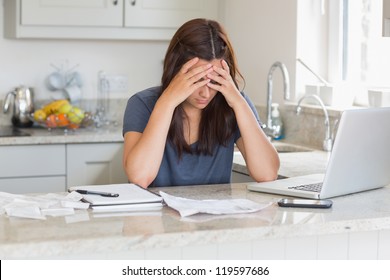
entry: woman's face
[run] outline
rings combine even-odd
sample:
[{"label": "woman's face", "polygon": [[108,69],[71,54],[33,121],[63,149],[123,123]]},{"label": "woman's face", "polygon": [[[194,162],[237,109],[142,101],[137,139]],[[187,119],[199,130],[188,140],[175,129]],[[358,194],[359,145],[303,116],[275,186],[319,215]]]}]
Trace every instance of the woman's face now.
[{"label": "woman's face", "polygon": [[[206,85],[193,92],[184,102],[183,104],[185,108],[186,106],[198,109],[204,109],[211,101],[215,96],[217,92],[217,91],[212,89]],[[191,69],[204,65],[211,63],[213,65],[217,67],[222,67],[221,63],[222,59],[215,59],[211,61],[208,61],[200,59],[194,66],[189,69]],[[216,71],[212,74],[217,75]],[[208,77],[204,77],[205,80]]]}]

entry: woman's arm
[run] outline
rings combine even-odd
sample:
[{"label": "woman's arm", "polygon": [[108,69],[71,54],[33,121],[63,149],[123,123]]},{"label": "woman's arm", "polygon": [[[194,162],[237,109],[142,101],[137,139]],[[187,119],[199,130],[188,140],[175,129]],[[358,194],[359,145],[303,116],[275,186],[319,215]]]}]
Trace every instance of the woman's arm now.
[{"label": "woman's arm", "polygon": [[149,186],[157,176],[162,160],[169,129],[172,118],[175,108],[198,88],[207,84],[209,80],[200,78],[204,77],[212,70],[211,65],[206,65],[190,69],[200,59],[194,58],[186,63],[175,77],[170,84],[157,101],[146,126],[142,133],[132,131],[125,133],[124,138],[123,166],[130,182],[137,184],[145,188]]},{"label": "woman's arm", "polygon": [[153,110],[147,125],[143,133],[129,131],[124,136],[124,141],[123,164],[126,174],[130,182],[137,184],[145,188],[150,185],[155,178],[159,169],[161,162],[165,146],[168,131],[173,112],[173,110],[166,106],[162,100],[158,100]]},{"label": "woman's arm", "polygon": [[277,152],[274,147],[267,138],[265,134],[260,127],[258,122],[246,100],[240,93],[232,80],[227,63],[222,60],[222,68],[214,67],[214,69],[220,76],[209,74],[207,77],[215,81],[220,85],[209,83],[208,86],[222,93],[229,105],[234,111],[241,136],[236,143],[245,160],[250,176],[257,181],[265,181],[276,180],[280,164],[279,157]]},{"label": "woman's arm", "polygon": [[245,104],[237,105],[234,110],[240,131],[241,137],[237,140],[236,144],[243,156],[245,160],[250,176],[258,182],[265,181],[269,181],[277,179],[278,172],[280,164],[278,153],[268,139],[260,127],[252,111],[246,101],[244,100]]}]

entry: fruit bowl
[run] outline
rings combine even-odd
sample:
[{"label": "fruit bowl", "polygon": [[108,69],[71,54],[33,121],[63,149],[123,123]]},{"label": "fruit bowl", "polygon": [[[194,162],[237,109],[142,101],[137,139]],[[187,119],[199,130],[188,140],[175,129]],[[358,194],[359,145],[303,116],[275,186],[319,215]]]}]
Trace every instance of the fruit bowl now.
[{"label": "fruit bowl", "polygon": [[64,129],[77,129],[81,127],[85,127],[90,126],[93,122],[93,117],[91,113],[87,112],[80,108],[71,104],[67,99],[53,101],[47,104],[32,113],[30,117],[33,122],[43,127],[49,129],[61,128]]}]

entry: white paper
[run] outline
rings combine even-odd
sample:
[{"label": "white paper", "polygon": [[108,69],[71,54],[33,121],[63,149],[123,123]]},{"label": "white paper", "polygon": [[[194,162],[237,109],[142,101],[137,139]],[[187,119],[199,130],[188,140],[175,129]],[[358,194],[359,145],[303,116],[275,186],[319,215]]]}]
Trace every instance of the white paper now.
[{"label": "white paper", "polygon": [[62,216],[73,215],[75,212],[73,208],[47,208],[41,210],[42,215],[49,216],[57,217],[58,216]]},{"label": "white paper", "polygon": [[178,197],[173,196],[160,191],[160,195],[168,206],[178,211],[182,217],[185,217],[199,213],[215,214],[230,214],[247,213],[251,213],[259,211],[271,205],[273,203],[263,204],[257,203],[247,199],[237,199],[215,200],[196,200]]},{"label": "white paper", "polygon": [[74,209],[87,209],[90,204],[81,202],[82,195],[77,193],[71,194],[56,194],[50,193],[43,195],[23,195],[0,192],[0,215],[5,214],[9,217],[13,217],[35,219],[46,219],[46,216],[63,216],[72,215],[75,213]]},{"label": "white paper", "polygon": [[38,205],[36,202],[27,201],[19,200],[21,199],[16,199],[16,200],[4,206],[5,211],[9,217],[19,217],[23,218],[42,219],[40,220],[45,219],[45,218],[44,214],[43,216]]}]

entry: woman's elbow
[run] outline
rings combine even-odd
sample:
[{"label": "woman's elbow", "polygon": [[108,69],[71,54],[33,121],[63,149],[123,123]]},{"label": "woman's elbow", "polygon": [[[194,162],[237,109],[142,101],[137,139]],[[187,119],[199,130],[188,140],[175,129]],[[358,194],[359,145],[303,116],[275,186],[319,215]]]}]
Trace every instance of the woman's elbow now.
[{"label": "woman's elbow", "polygon": [[151,184],[155,178],[156,177],[149,174],[145,174],[144,172],[139,172],[139,170],[132,171],[130,167],[128,167],[124,166],[124,170],[129,183],[132,183],[140,186],[144,188],[146,188]]},{"label": "woman's elbow", "polygon": [[278,177],[279,166],[280,167],[279,161],[278,161],[273,164],[269,166],[267,167],[269,168],[264,168],[259,172],[250,172],[251,177],[257,182],[262,182],[273,181],[277,179]]},{"label": "woman's elbow", "polygon": [[277,179],[278,177],[278,173],[276,172],[269,172],[265,173],[257,175],[252,175],[251,177],[257,182],[262,182],[273,181]]},{"label": "woman's elbow", "polygon": [[131,183],[135,184],[144,188],[146,188],[151,185],[154,179],[145,175],[138,174],[138,175],[127,174],[128,181]]}]

